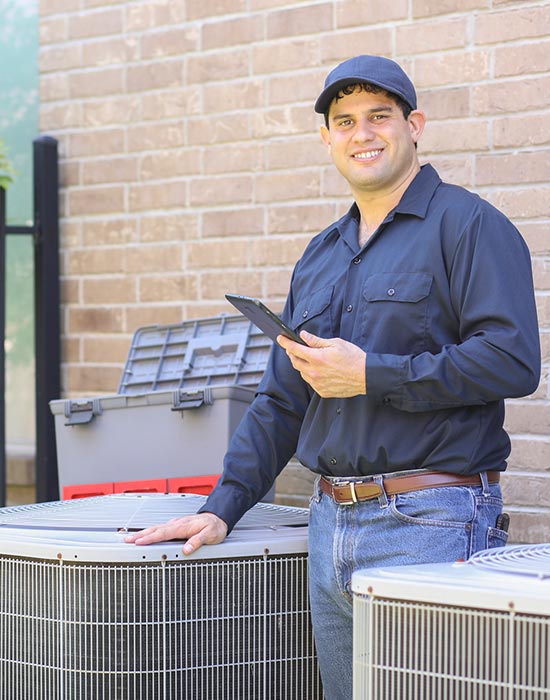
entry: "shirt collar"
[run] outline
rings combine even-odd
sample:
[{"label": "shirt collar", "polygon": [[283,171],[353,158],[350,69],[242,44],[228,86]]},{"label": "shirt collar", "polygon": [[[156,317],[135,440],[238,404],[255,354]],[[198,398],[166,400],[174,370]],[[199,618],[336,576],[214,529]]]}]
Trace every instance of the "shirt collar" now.
[{"label": "shirt collar", "polygon": [[[430,164],[422,165],[420,170],[408,187],[397,206],[386,216],[386,221],[391,220],[396,213],[416,216],[420,218],[426,218],[429,204],[441,180],[435,169]],[[360,216],[358,206],[354,203],[345,215],[326,230],[323,237],[325,239],[335,232],[346,238],[346,233],[356,238],[357,227]]]}]

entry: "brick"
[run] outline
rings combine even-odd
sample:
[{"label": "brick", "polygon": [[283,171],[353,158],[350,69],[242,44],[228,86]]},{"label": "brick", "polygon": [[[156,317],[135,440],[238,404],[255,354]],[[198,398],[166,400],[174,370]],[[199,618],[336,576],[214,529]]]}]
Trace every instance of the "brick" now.
[{"label": "brick", "polygon": [[105,40],[91,41],[85,43],[82,48],[82,62],[84,66],[102,66],[139,60],[139,43],[137,38],[133,37],[117,37]]},{"label": "brick", "polygon": [[510,147],[517,148],[520,146],[525,147],[545,144],[550,143],[550,114],[543,113],[541,114],[527,114],[519,116],[508,116],[495,119],[493,125],[493,138],[495,147]]},{"label": "brick", "polygon": [[74,99],[119,94],[124,92],[124,70],[120,67],[116,67],[92,71],[85,71],[71,74],[68,76],[69,84],[69,96]]},{"label": "brick", "polygon": [[143,245],[128,247],[126,251],[127,257],[127,274],[140,274],[158,272],[171,272],[180,271],[183,269],[182,258],[182,246],[178,244],[166,245]]},{"label": "brick", "polygon": [[537,304],[537,311],[539,323],[540,326],[550,328],[550,295],[543,295],[538,294],[536,298]]},{"label": "brick", "polygon": [[380,26],[371,29],[368,25],[348,30],[333,31],[323,36],[320,48],[321,63],[327,67],[319,73],[319,79],[314,84],[316,93],[315,98],[321,91],[326,75],[333,66],[352,56],[362,54],[366,52],[376,55],[392,56],[393,50],[393,42],[394,32],[392,28]]},{"label": "brick", "polygon": [[520,184],[531,182],[547,182],[549,174],[548,166],[550,151],[546,150],[522,151],[509,154],[483,155],[476,156],[475,163],[475,185]]},{"label": "brick", "polygon": [[248,49],[238,48],[226,50],[213,53],[193,55],[188,57],[187,66],[187,75],[189,84],[199,84],[216,81],[230,80],[247,76],[249,73],[249,68]]},{"label": "brick", "polygon": [[73,279],[62,279],[60,282],[60,297],[62,305],[75,304],[80,302],[80,281]]},{"label": "brick", "polygon": [[178,87],[182,84],[183,76],[183,61],[174,59],[131,66],[127,69],[126,85],[128,92],[134,92]]},{"label": "brick", "polygon": [[141,327],[155,324],[166,325],[177,323],[181,323],[184,317],[182,304],[166,303],[162,304],[149,304],[145,306],[142,304],[136,307],[130,307],[126,310],[127,328],[133,331]]},{"label": "brick", "polygon": [[99,187],[80,189],[72,189],[69,193],[68,205],[70,213],[75,216],[101,214],[119,212],[124,210],[124,187],[120,186],[107,186],[105,187]]},{"label": "brick", "polygon": [[468,51],[424,57],[417,57],[414,62],[414,75],[416,88],[475,82],[490,78],[490,52],[483,50]]},{"label": "brick", "polygon": [[283,140],[279,140],[268,142],[266,146],[266,168],[271,171],[278,169],[288,169],[304,167],[321,166],[331,161],[326,148],[321,139],[317,130],[313,129],[311,134],[297,137],[288,137]]},{"label": "brick", "polygon": [[137,227],[138,223],[135,219],[125,218],[108,218],[102,217],[101,219],[87,220],[82,223],[82,232],[83,244],[86,246],[119,246],[134,242],[137,238]]},{"label": "brick", "polygon": [[285,108],[276,108],[265,110],[255,112],[252,116],[252,132],[254,138],[263,139],[277,136],[304,133],[311,134],[317,131],[317,119],[311,107],[289,107]]},{"label": "brick", "polygon": [[344,196],[350,198],[349,205],[342,211],[342,215],[351,204],[351,195],[349,187],[346,180],[342,177],[337,169],[332,166],[330,166],[322,170],[321,181],[321,188],[320,193],[322,197],[337,197]]},{"label": "brick", "polygon": [[264,81],[258,80],[240,80],[221,84],[213,85],[206,84],[203,91],[204,111],[206,114],[219,112],[219,111],[228,112],[238,110],[252,110],[262,108],[265,102],[265,96],[266,90],[264,86]]},{"label": "brick", "polygon": [[120,274],[126,272],[126,248],[111,248],[84,249],[69,251],[66,257],[67,261],[66,266],[66,274],[77,276],[100,274]]},{"label": "brick", "polygon": [[305,232],[316,233],[322,230],[332,222],[336,220],[336,211],[334,205],[329,203],[313,203],[313,204],[282,206],[271,206],[268,210],[268,234],[281,233],[292,233]]},{"label": "brick", "polygon": [[507,471],[506,476],[502,482],[502,491],[505,502],[512,503],[517,506],[527,506],[535,504],[540,507],[548,508],[550,505],[550,475],[532,476],[524,473],[516,474],[512,471]]},{"label": "brick", "polygon": [[250,136],[251,130],[248,114],[239,114],[237,115],[229,114],[222,117],[214,115],[209,115],[190,119],[187,124],[189,145],[207,145],[215,143],[224,143],[247,140]]},{"label": "brick", "polygon": [[533,268],[533,273],[535,285],[535,288],[539,290],[550,290],[550,259],[542,258],[533,258],[532,262]]},{"label": "brick", "polygon": [[73,127],[79,127],[82,123],[82,105],[79,103],[70,103],[61,105],[57,104],[49,105],[43,105],[40,111],[39,115],[41,130],[46,131],[58,129],[65,129]]},{"label": "brick", "polygon": [[[86,363],[93,363],[97,365],[105,363],[112,364],[116,363],[123,367],[126,361],[131,341],[130,337],[118,335],[110,335],[91,338],[83,338],[82,347],[82,360]],[[120,382],[121,369],[118,382]]]},{"label": "brick", "polygon": [[533,509],[527,513],[525,510],[516,511],[513,507],[506,510],[510,513],[511,519],[508,544],[530,544],[544,542],[550,541],[550,513]]},{"label": "brick", "polygon": [[134,212],[158,209],[177,208],[181,208],[186,205],[188,198],[188,184],[183,181],[168,181],[160,182],[131,185],[129,191],[129,211]]},{"label": "brick", "polygon": [[[310,72],[306,75],[302,72],[298,72],[278,75],[276,74],[269,77],[262,83],[266,86],[261,90],[268,95],[267,104],[270,106],[276,106],[286,104],[293,104],[304,102],[311,106],[311,111],[323,84],[325,71],[316,71],[313,76]],[[259,107],[263,107],[265,103],[264,99]]]},{"label": "brick", "polygon": [[121,8],[108,8],[110,9],[74,14],[69,17],[68,32],[69,39],[73,40],[78,39],[82,39],[97,36],[104,36],[110,34],[121,34],[123,27],[123,16]]},{"label": "brick", "polygon": [[157,59],[167,56],[182,56],[199,48],[200,32],[198,28],[194,26],[182,26],[155,32],[143,34],[140,39],[141,51],[141,60]]},{"label": "brick", "polygon": [[471,158],[469,154],[455,156],[437,155],[424,159],[423,150],[419,148],[419,157],[422,164],[428,161],[434,166],[443,181],[458,185],[467,188],[471,188],[473,179]]},{"label": "brick", "polygon": [[494,65],[495,77],[522,75],[541,72],[546,72],[550,70],[550,41],[539,41],[518,45],[508,44],[504,47],[497,47],[494,51]]},{"label": "brick", "polygon": [[224,48],[236,45],[246,45],[264,40],[264,21],[262,15],[252,15],[248,14],[230,19],[225,18],[219,21],[210,22],[203,24],[201,30],[202,44],[203,50],[208,50],[220,48]]},{"label": "brick", "polygon": [[42,75],[39,79],[39,95],[41,104],[52,101],[67,99],[69,96],[69,75]]},{"label": "brick", "polygon": [[251,175],[236,174],[222,177],[194,178],[190,184],[190,205],[195,206],[219,205],[226,203],[247,203],[252,200],[254,179]]},{"label": "brick", "polygon": [[480,13],[475,16],[474,41],[478,44],[494,44],[517,39],[524,40],[528,38],[542,36],[550,34],[550,16],[547,5],[543,5],[522,9],[508,9],[494,12]]},{"label": "brick", "polygon": [[41,0],[38,6],[39,17],[44,17],[49,15],[74,12],[80,10],[80,0]]},{"label": "brick", "polygon": [[283,42],[276,44],[260,44],[252,47],[252,69],[254,75],[269,74],[287,71],[296,71],[317,66],[321,42],[319,38],[303,39],[296,38],[291,41]]},{"label": "brick", "polygon": [[112,96],[105,98],[99,98],[91,100],[87,100],[81,104],[82,112],[82,116],[81,125],[87,127],[99,127],[132,123],[140,119],[141,115],[141,102],[139,98],[135,96]]},{"label": "brick", "polygon": [[204,237],[218,237],[238,235],[257,235],[263,232],[264,226],[264,211],[260,208],[233,208],[229,210],[211,211],[205,211],[202,215],[202,233]]},{"label": "brick", "polygon": [[86,333],[90,334],[98,332],[100,333],[121,331],[123,322],[123,311],[119,308],[89,307],[91,308],[75,308],[69,309],[69,333]]},{"label": "brick", "polygon": [[182,146],[185,142],[185,131],[182,122],[170,122],[161,124],[140,124],[127,128],[127,149],[131,152],[136,152],[148,150],[175,148]]},{"label": "brick", "polygon": [[41,47],[39,54],[39,59],[40,71],[43,73],[69,70],[81,67],[82,63],[82,48],[80,45],[70,44],[68,45],[58,45],[51,47]]},{"label": "brick", "polygon": [[306,246],[310,240],[310,236],[295,236],[287,237],[274,237],[254,239],[251,243],[251,265],[260,267],[267,266],[294,265],[301,256]]},{"label": "brick", "polygon": [[51,43],[59,43],[64,41],[67,39],[68,21],[66,16],[58,16],[47,19],[41,18],[39,25],[39,44],[41,47]]},{"label": "brick", "polygon": [[550,422],[550,405],[543,405],[526,400],[520,401],[507,401],[505,427],[510,434],[519,433],[542,435],[547,435]]},{"label": "brick", "polygon": [[272,202],[299,199],[308,199],[314,197],[318,197],[320,192],[320,179],[318,169],[290,172],[276,172],[272,174],[267,173],[258,175],[256,179],[256,200],[259,202]]},{"label": "brick", "polygon": [[[253,270],[244,268],[238,271],[225,270],[222,276],[219,271],[213,272],[204,272],[200,277],[200,289],[201,299],[206,300],[214,300],[218,303],[223,302],[225,293],[229,291],[239,294],[243,294],[258,297],[262,296],[262,276],[260,272]],[[223,304],[227,311],[235,310],[226,302]]]},{"label": "brick", "polygon": [[231,240],[225,241],[210,241],[190,242],[187,247],[187,265],[189,269],[201,270],[205,270],[213,268],[232,268],[249,267],[251,250],[254,243],[248,240],[240,240],[233,238]]},{"label": "brick", "polygon": [[383,22],[388,22],[393,20],[406,19],[409,11],[408,4],[408,0],[392,0],[392,2],[366,2],[363,0],[342,0],[336,4],[336,28],[363,25],[370,25]]},{"label": "brick", "polygon": [[542,362],[546,364],[550,363],[550,332],[543,331],[540,336],[541,340],[541,352]]},{"label": "brick", "polygon": [[226,14],[244,12],[248,9],[245,0],[187,0],[186,4],[187,14],[187,19],[192,21],[203,18],[210,18]]},{"label": "brick", "polygon": [[142,156],[140,160],[139,172],[141,180],[169,178],[190,175],[195,175],[201,172],[202,155],[200,149],[188,148],[172,149],[166,151],[162,151]]},{"label": "brick", "polygon": [[423,17],[433,15],[441,15],[456,12],[463,12],[476,9],[484,9],[490,7],[490,0],[413,0],[412,7],[412,12],[413,18]]},{"label": "brick", "polygon": [[140,277],[139,284],[139,300],[142,302],[159,302],[180,301],[190,299],[195,299],[197,296],[197,277],[187,274],[178,274],[180,275],[146,276]]},{"label": "brick", "polygon": [[525,218],[548,217],[550,214],[550,187],[533,186],[527,189],[501,190],[489,194],[488,198],[496,207],[502,211],[512,220]]},{"label": "brick", "polygon": [[202,107],[202,90],[197,86],[189,88],[185,87],[174,90],[165,90],[159,93],[140,95],[142,107],[142,111],[143,119],[157,121],[161,119],[187,116],[201,113]]},{"label": "brick", "polygon": [[286,298],[290,289],[291,269],[278,269],[276,270],[268,270],[265,274],[264,286],[267,297],[273,297]]},{"label": "brick", "polygon": [[123,157],[113,157],[106,159],[87,161],[82,164],[82,184],[89,185],[100,184],[114,182],[125,182],[138,180],[138,159],[135,157]]},{"label": "brick", "polygon": [[264,156],[262,151],[255,142],[247,144],[238,144],[214,145],[209,148],[207,156],[204,159],[204,172],[206,175],[213,174],[247,172],[251,173],[261,171],[264,164]]},{"label": "brick", "polygon": [[267,13],[267,39],[270,40],[310,34],[317,34],[330,31],[332,27],[332,18],[333,10],[332,3],[325,3],[303,6]]},{"label": "brick", "polygon": [[533,254],[550,254],[550,227],[548,223],[530,222],[521,222],[519,229],[526,241],[530,249]]},{"label": "brick", "polygon": [[84,305],[93,305],[135,303],[137,299],[136,281],[128,277],[119,278],[113,277],[102,277],[99,279],[84,279],[82,283],[82,301]]},{"label": "brick", "polygon": [[466,117],[470,115],[470,87],[459,87],[447,88],[443,87],[438,89],[431,88],[427,90],[419,90],[417,95],[419,108],[424,111],[427,117],[428,121],[451,118]]},{"label": "brick", "polygon": [[550,104],[550,98],[548,92],[550,88],[550,77],[526,79],[519,81],[493,81],[492,83],[474,87],[472,101],[474,114],[478,115],[489,114],[497,114],[505,112],[525,112],[530,110],[544,108]]},{"label": "brick", "polygon": [[508,461],[511,470],[531,470],[537,472],[550,472],[550,438],[547,436],[539,439],[517,437],[512,439],[512,451]]},{"label": "brick", "polygon": [[439,19],[435,21],[422,22],[417,20],[409,24],[397,25],[395,31],[395,39],[396,55],[402,55],[420,54],[454,48],[462,48],[466,46],[468,37],[467,24],[467,19],[465,16],[452,19]]},{"label": "brick", "polygon": [[67,368],[67,384],[71,387],[71,391],[74,396],[83,396],[87,395],[92,396],[115,393],[119,386],[122,367],[117,366],[85,365],[74,365]]},{"label": "brick", "polygon": [[189,213],[179,213],[166,215],[161,213],[151,216],[142,215],[140,219],[140,241],[146,243],[184,240],[196,237],[198,228],[199,215],[190,211]]},{"label": "brick", "polygon": [[66,219],[60,221],[60,245],[63,250],[70,248],[79,248],[82,244],[82,225],[80,221],[67,221]]},{"label": "brick", "polygon": [[488,122],[483,120],[463,119],[457,119],[441,122],[429,122],[421,138],[420,145],[423,153],[453,153],[467,151],[484,151],[489,149],[489,137]]}]

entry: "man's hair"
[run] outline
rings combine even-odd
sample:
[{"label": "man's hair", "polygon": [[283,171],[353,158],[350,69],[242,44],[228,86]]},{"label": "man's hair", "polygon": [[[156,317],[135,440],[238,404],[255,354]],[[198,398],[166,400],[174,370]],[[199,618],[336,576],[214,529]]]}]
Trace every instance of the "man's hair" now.
[{"label": "man's hair", "polygon": [[405,120],[407,119],[412,110],[409,104],[396,94],[389,92],[378,86],[367,82],[359,82],[353,84],[347,85],[338,92],[329,105],[329,107],[324,114],[325,124],[328,129],[329,123],[329,116],[330,106],[335,99],[337,101],[345,96],[350,95],[358,88],[363,91],[375,94],[382,93],[392,99],[402,112]]}]

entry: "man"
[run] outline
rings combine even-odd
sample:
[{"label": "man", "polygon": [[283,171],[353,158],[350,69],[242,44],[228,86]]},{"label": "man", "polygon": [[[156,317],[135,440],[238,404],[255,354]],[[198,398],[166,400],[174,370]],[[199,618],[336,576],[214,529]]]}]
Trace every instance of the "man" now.
[{"label": "man", "polygon": [[127,539],[140,545],[171,538],[188,538],[183,551],[190,553],[203,544],[220,542],[249,507],[258,502],[295,451],[302,464],[319,475],[311,504],[309,538],[310,593],[315,640],[327,700],[350,700],[352,693],[352,604],[350,582],[353,570],[370,566],[452,561],[506,542],[506,533],[496,526],[503,506],[498,478],[511,448],[503,428],[504,399],[528,394],[538,386],[540,354],[529,251],[516,229],[501,213],[472,193],[442,182],[431,165],[420,167],[415,146],[426,124],[411,81],[395,62],[376,56],[358,56],[339,65],[328,76],[314,109],[326,116],[320,135],[341,175],[348,181],[355,202],[348,213],[313,239],[295,268],[283,318],[302,335],[307,347],[280,336],[256,398],[234,436],[225,459],[223,477],[198,514],[149,529]]}]

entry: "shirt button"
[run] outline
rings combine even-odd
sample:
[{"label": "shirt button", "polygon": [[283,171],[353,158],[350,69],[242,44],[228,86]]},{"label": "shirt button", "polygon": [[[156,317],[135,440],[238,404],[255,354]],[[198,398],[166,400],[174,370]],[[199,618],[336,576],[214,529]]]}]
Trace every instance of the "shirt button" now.
[{"label": "shirt button", "polygon": [[361,262],[361,258],[359,257],[357,257],[353,259],[353,263],[356,265],[360,263]]},{"label": "shirt button", "polygon": [[394,288],[389,288],[387,291],[387,295],[390,296],[394,296],[396,292]]},{"label": "shirt button", "polygon": [[303,318],[306,318],[308,315],[308,310],[305,310],[302,315]]},{"label": "shirt button", "polygon": [[335,459],[334,457],[330,459],[330,463],[333,465],[336,465],[337,463],[336,457]]},{"label": "shirt button", "polygon": [[341,414],[342,411],[341,407],[337,407],[339,408],[336,408],[336,412],[338,415]]},{"label": "shirt button", "polygon": [[383,400],[383,403],[386,404],[390,404],[391,402],[391,398],[387,397],[386,396]]},{"label": "shirt button", "polygon": [[351,312],[353,310],[353,306],[352,305],[348,305],[346,308],[347,313],[348,312]]}]

